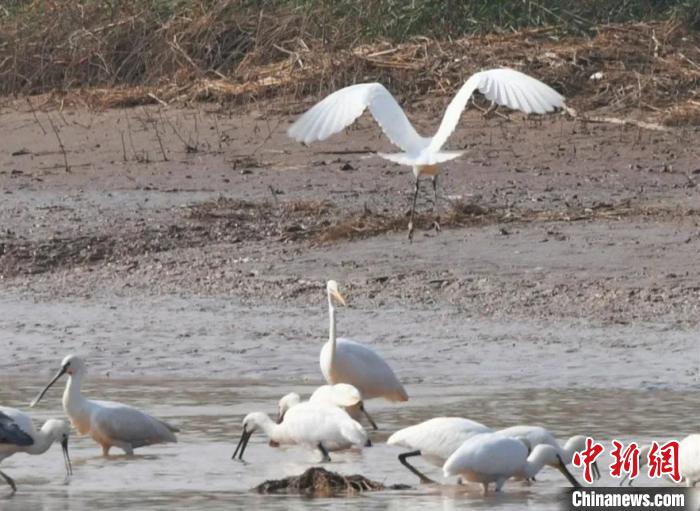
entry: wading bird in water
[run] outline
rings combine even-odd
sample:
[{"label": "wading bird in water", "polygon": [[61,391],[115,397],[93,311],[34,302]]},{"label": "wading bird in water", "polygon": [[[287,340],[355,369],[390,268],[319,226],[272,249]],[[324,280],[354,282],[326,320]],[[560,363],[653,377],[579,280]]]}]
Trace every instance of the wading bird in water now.
[{"label": "wading bird in water", "polygon": [[[317,388],[311,395],[308,400],[309,402],[329,404],[335,406],[343,408],[353,419],[359,422],[362,415],[366,417],[374,429],[378,429],[375,423],[364,407],[361,395],[359,391],[355,386],[344,383],[339,383],[334,385],[324,385]],[[288,409],[302,402],[301,396],[295,392],[291,392],[281,398],[278,403],[278,424],[282,421],[284,415]]]},{"label": "wading bird in water", "polygon": [[[52,419],[47,420],[39,431],[35,430],[31,417],[25,413],[13,408],[5,407],[0,407],[0,461],[15,454],[21,452],[33,455],[44,454],[54,442],[61,444],[63,451],[67,475],[71,475],[72,471],[68,449],[68,441],[70,434],[70,427],[68,423],[62,420]],[[0,475],[10,486],[14,493],[16,490],[16,485],[13,479],[0,470]]]},{"label": "wading bird in water", "polygon": [[318,449],[322,455],[322,461],[331,462],[329,452],[353,448],[362,449],[367,443],[368,437],[363,427],[349,416],[344,410],[335,406],[321,403],[303,402],[292,407],[287,410],[281,423],[277,424],[267,414],[260,412],[254,412],[249,414],[244,418],[242,435],[232,457],[242,459],[245,450],[251,436],[258,429],[262,429],[271,441],[278,445],[300,445],[312,449]]},{"label": "wading bird in water", "polygon": [[65,374],[69,375],[62,402],[64,410],[73,425],[80,434],[88,434],[102,447],[103,455],[107,456],[111,447],[121,448],[127,455],[132,455],[135,448],[161,443],[177,442],[175,434],[178,429],[139,410],[130,406],[116,402],[89,400],[81,395],[81,385],[86,372],[86,367],[82,359],[75,355],[69,355],[63,359],[60,370],[29,406],[35,406],[54,383]]},{"label": "wading bird in water", "polygon": [[332,93],[301,116],[288,130],[288,135],[297,141],[307,144],[325,139],[349,126],[368,108],[388,139],[404,152],[387,154],[379,153],[380,156],[395,163],[412,167],[415,183],[408,230],[409,241],[413,235],[413,223],[420,177],[427,176],[431,178],[436,202],[437,198],[437,180],[440,170],[439,165],[462,155],[464,151],[442,151],[443,146],[455,129],[462,113],[473,93],[478,90],[495,105],[500,105],[527,113],[543,114],[563,107],[564,97],[544,83],[521,72],[506,68],[478,72],[471,76],[460,89],[447,107],[437,132],[431,137],[424,137],[418,134],[395,99],[381,83],[366,83],[349,86]]},{"label": "wading bird in water", "polygon": [[490,483],[495,483],[495,490],[500,491],[505,482],[512,477],[527,479],[531,479],[546,465],[556,468],[566,477],[573,486],[580,487],[580,485],[567,469],[556,449],[552,445],[538,444],[530,453],[525,441],[514,438],[502,436],[498,433],[482,433],[473,436],[468,439],[448,458],[443,467],[445,477],[458,475],[469,481],[481,483],[486,494]]},{"label": "wading bird in water", "polygon": [[[345,306],[345,301],[339,290],[337,282],[329,279],[326,286],[328,303],[330,324],[329,329],[329,339],[322,348],[320,354],[320,365],[322,373],[329,384],[346,383],[354,386],[359,390],[363,401],[381,397],[391,401],[408,401],[408,395],[391,368],[384,359],[369,347],[349,339],[336,338],[335,301]],[[370,417],[372,424],[376,426]]]},{"label": "wading bird in water", "polygon": [[[565,465],[571,464],[575,453],[582,451],[586,448],[586,437],[581,435],[576,435],[569,438],[562,447],[553,434],[545,428],[540,426],[517,425],[504,429],[498,430],[497,433],[506,436],[525,440],[533,448],[539,445],[549,445],[555,448],[561,459]],[[596,481],[601,478],[600,472],[597,461],[593,461],[591,468],[593,477]]]},{"label": "wading bird in water", "polygon": [[421,456],[434,465],[442,467],[450,456],[468,439],[477,434],[491,432],[490,428],[478,422],[463,418],[455,417],[437,417],[415,425],[407,427],[397,431],[388,438],[387,444],[403,447],[411,450],[398,456],[400,463],[420,478],[421,483],[435,483],[407,461],[408,457]]}]

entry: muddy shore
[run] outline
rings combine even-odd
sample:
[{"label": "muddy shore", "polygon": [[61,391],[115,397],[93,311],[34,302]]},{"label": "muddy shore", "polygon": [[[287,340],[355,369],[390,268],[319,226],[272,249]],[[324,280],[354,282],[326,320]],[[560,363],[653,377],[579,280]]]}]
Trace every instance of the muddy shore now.
[{"label": "muddy shore", "polygon": [[[102,337],[118,339],[127,319],[118,317],[122,306],[135,310],[146,332],[157,330],[143,312],[167,302],[167,312],[151,320],[165,324],[163,342],[178,343],[177,351],[200,348],[209,355],[194,374],[213,364],[223,370],[225,359],[215,359],[218,347],[235,353],[275,332],[323,340],[326,324],[322,289],[326,278],[339,279],[350,301],[349,324],[368,326],[357,334],[398,348],[402,337],[434,333],[443,319],[451,342],[485,347],[499,336],[496,326],[506,324],[504,338],[526,345],[553,339],[566,345],[566,330],[622,328],[618,341],[591,333],[588,346],[576,334],[567,349],[613,349],[617,344],[662,348],[669,363],[686,363],[682,350],[691,350],[685,382],[697,382],[697,327],[700,316],[700,270],[696,267],[700,241],[700,151],[697,132],[685,128],[664,132],[577,121],[560,114],[535,121],[513,114],[510,121],[485,118],[469,110],[449,146],[468,150],[465,156],[445,166],[436,213],[428,182],[420,195],[421,223],[414,244],[407,243],[405,228],[412,184],[410,172],[377,157],[373,152],[390,149],[368,117],[346,133],[307,148],[293,143],[283,134],[292,118],[271,112],[223,113],[205,105],[194,109],[152,107],[94,112],[79,109],[41,112],[16,103],[1,111],[6,133],[0,153],[0,293],[2,334],[15,348],[3,371],[21,370],[38,360],[53,362],[66,344],[108,354],[118,351],[114,343],[90,345],[87,337],[101,337],[99,329],[109,323],[115,331]],[[225,316],[226,328],[213,327],[220,317],[211,311],[209,327],[218,331],[211,343],[193,327],[206,316],[178,326],[178,310],[186,310],[188,301],[201,309],[208,302]],[[420,131],[429,131],[442,104],[407,107]],[[57,352],[27,355],[28,342],[39,342]],[[138,325],[128,324],[124,342],[138,345]],[[26,334],[36,314],[56,317],[53,323],[37,318],[33,335]],[[48,117],[58,129],[66,154],[60,150]],[[436,214],[443,227],[440,233],[428,228]],[[283,319],[275,325],[264,321],[277,310]],[[248,322],[236,320],[252,310],[261,312]],[[385,324],[395,317],[404,323],[394,331]],[[464,324],[486,327],[484,335]],[[108,361],[100,359],[98,366],[106,373]],[[106,320],[104,311],[118,310]]]}]

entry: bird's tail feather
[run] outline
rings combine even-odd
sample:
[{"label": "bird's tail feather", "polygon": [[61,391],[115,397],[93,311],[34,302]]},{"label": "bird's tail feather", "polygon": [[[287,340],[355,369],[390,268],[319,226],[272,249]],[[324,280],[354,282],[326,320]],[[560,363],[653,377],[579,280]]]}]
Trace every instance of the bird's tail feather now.
[{"label": "bird's tail feather", "polygon": [[410,166],[427,165],[432,165],[448,161],[456,158],[462,155],[465,151],[442,151],[426,155],[422,155],[418,157],[411,156],[407,153],[378,153],[380,157],[398,164]]}]

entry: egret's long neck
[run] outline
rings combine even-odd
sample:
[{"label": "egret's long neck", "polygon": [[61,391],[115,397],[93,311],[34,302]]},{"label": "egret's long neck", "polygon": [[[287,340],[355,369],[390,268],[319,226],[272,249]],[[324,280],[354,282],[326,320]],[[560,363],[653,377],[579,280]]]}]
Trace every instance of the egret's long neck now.
[{"label": "egret's long neck", "polygon": [[576,441],[576,439],[572,437],[566,443],[563,447],[559,449],[559,455],[565,465],[569,465],[572,461],[574,455],[580,448]]},{"label": "egret's long neck", "polygon": [[34,443],[26,448],[25,451],[30,454],[34,455],[38,455],[42,454],[48,450],[53,442],[53,438],[51,436],[46,424],[45,423],[41,430],[37,432],[33,435]]},{"label": "egret's long neck", "polygon": [[527,478],[531,478],[535,476],[542,468],[546,463],[549,455],[546,451],[538,450],[534,452],[528,457],[524,467],[524,474]]},{"label": "egret's long neck", "polygon": [[65,412],[70,416],[80,412],[82,410],[85,400],[81,393],[81,386],[84,373],[81,371],[70,375],[64,392],[62,401]]},{"label": "egret's long neck", "polygon": [[336,352],[336,327],[335,308],[329,294],[328,298],[329,314],[329,342],[331,346],[330,363],[331,372],[335,366]]}]

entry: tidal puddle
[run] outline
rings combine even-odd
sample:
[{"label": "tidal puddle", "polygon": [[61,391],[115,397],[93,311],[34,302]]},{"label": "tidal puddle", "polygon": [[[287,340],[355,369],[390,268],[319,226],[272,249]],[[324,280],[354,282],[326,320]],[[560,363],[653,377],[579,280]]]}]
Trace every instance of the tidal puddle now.
[{"label": "tidal puddle", "polygon": [[[359,473],[387,484],[403,483],[413,485],[413,490],[372,492],[348,499],[311,499],[298,497],[257,495],[250,489],[265,480],[299,474],[319,461],[316,454],[299,448],[271,449],[263,435],[255,433],[246,452],[247,464],[230,460],[239,436],[242,417],[249,411],[275,412],[277,398],[291,390],[309,395],[314,386],[277,381],[267,385],[231,380],[122,380],[97,378],[86,383],[85,395],[131,403],[181,427],[178,444],[142,448],[133,459],[119,455],[104,459],[97,445],[86,437],[74,437],[70,443],[75,475],[66,483],[60,449],[56,446],[43,456],[17,455],[4,461],[1,468],[17,480],[19,490],[14,497],[0,500],[1,510],[119,510],[132,506],[139,509],[257,508],[274,509],[355,509],[359,502],[364,510],[482,509],[559,509],[557,499],[567,483],[556,470],[545,469],[531,487],[511,480],[502,494],[483,497],[479,486],[457,487],[451,480],[447,486],[422,486],[395,458],[401,450],[385,445],[386,438],[395,430],[435,416],[454,415],[475,419],[495,428],[521,423],[544,424],[562,439],[574,434],[588,434],[608,444],[612,438],[642,442],[682,437],[697,428],[695,411],[700,407],[699,393],[666,390],[648,391],[585,389],[508,389],[494,386],[411,384],[411,401],[402,405],[370,400],[368,406],[381,428],[372,435],[374,446],[359,452],[335,453],[326,468],[345,474]],[[0,390],[0,402],[24,409],[44,382],[29,378],[4,378]],[[61,389],[53,389],[32,413],[38,419],[63,416],[60,407]],[[616,484],[606,472],[609,457],[605,453],[601,467],[605,478],[597,484],[604,486]],[[440,479],[440,471],[422,460],[415,461],[428,475]],[[662,484],[645,479],[636,484]],[[581,480],[580,469],[571,470]]]}]

